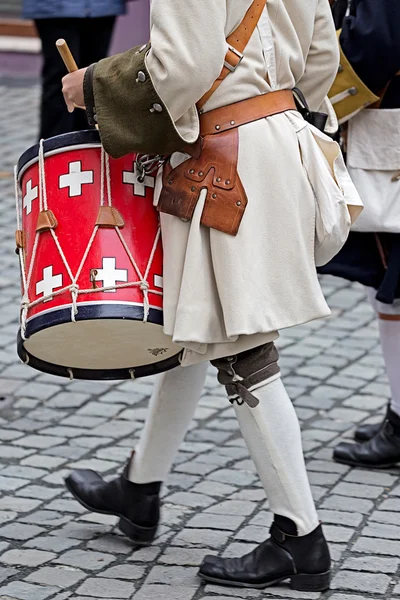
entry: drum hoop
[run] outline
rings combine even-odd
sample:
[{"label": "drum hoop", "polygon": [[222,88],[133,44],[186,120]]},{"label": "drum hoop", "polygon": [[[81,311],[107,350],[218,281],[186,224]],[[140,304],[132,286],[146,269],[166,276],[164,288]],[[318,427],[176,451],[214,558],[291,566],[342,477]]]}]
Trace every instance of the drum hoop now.
[{"label": "drum hoop", "polygon": [[[79,144],[67,146],[61,148],[50,150],[44,153],[44,158],[48,158],[59,154],[73,150],[92,149],[101,149],[102,146],[101,143],[88,143],[84,144]],[[21,180],[23,176],[28,169],[39,161],[39,155],[38,155],[27,162],[20,169],[18,172],[18,180],[20,186],[21,184]]]},{"label": "drum hoop", "polygon": [[[120,305],[125,306],[142,307],[143,309],[144,304],[140,302],[114,301],[102,300],[100,301],[95,301],[79,302],[77,307],[96,306],[104,305],[111,306],[116,306]],[[47,309],[29,317],[26,322],[27,325],[29,322],[41,316],[55,312],[62,309],[70,309],[73,307],[71,302]],[[149,309],[158,311],[161,313],[163,312],[162,308],[151,304],[149,304]]]},{"label": "drum hoop", "polygon": [[83,131],[75,132],[64,134],[43,140],[27,149],[20,157],[18,161],[17,168],[18,173],[22,170],[26,163],[39,156],[40,144],[43,142],[44,155],[54,150],[59,150],[63,151],[64,148],[74,146],[97,144],[101,144],[99,133],[97,130],[85,130]]}]

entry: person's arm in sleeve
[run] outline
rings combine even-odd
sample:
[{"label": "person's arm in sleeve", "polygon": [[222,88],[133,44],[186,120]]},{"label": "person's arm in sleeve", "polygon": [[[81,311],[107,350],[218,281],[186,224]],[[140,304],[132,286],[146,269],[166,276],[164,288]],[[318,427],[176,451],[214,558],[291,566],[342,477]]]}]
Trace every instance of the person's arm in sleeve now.
[{"label": "person's arm in sleeve", "polygon": [[95,113],[104,147],[111,156],[118,157],[133,151],[155,154],[169,154],[184,147],[188,143],[194,143],[200,135],[196,103],[210,88],[221,72],[227,49],[225,37],[226,1],[204,0],[153,0],[151,14],[151,45],[142,49],[136,48],[122,54],[102,60],[88,71],[87,78],[92,78],[92,85],[86,85],[87,90],[93,89]]},{"label": "person's arm in sleeve", "polygon": [[296,85],[304,95],[311,110],[312,111],[319,111],[323,105],[329,90],[337,74],[339,63],[339,51],[335,29],[329,2],[326,0],[319,0],[315,20],[313,38],[306,61],[305,71],[303,75]]}]

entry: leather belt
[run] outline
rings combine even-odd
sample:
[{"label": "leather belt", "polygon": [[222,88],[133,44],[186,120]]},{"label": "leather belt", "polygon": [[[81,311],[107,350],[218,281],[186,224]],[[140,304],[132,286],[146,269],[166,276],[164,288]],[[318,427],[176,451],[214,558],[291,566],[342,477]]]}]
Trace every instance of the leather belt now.
[{"label": "leather belt", "polygon": [[237,234],[248,203],[247,195],[237,170],[239,149],[239,134],[238,127],[288,110],[297,110],[292,91],[284,90],[269,93],[216,109],[200,115],[201,133],[201,152],[172,169],[170,162],[165,165],[163,176],[163,186],[158,205],[158,210],[177,217],[185,221],[191,220],[202,190],[206,189],[207,193],[200,221],[203,226],[209,227],[231,235]]},{"label": "leather belt", "polygon": [[280,90],[261,95],[232,104],[204,113],[200,115],[200,132],[201,136],[211,135],[221,133],[264,118],[290,110],[297,110],[293,94],[291,90]]}]

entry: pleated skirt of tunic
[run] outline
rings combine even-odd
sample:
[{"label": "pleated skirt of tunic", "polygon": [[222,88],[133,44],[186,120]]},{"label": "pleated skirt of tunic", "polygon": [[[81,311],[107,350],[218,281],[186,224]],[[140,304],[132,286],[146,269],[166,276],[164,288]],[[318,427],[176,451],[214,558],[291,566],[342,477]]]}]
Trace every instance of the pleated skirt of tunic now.
[{"label": "pleated skirt of tunic", "polygon": [[[238,172],[248,197],[248,205],[238,233],[235,237],[201,225],[200,220],[204,202],[205,190],[201,195],[191,222],[184,222],[173,216],[160,213],[164,252],[164,331],[185,349],[182,360],[183,366],[234,354],[276,339],[278,330],[330,315],[318,281],[314,256],[316,206],[314,192],[302,163],[300,143],[296,128],[307,126],[301,118],[291,113],[284,113],[242,126],[239,130],[239,151]],[[174,167],[182,161],[183,155],[175,155],[172,162]],[[320,152],[310,132],[309,141],[315,151]],[[333,178],[327,166],[326,177]]]}]

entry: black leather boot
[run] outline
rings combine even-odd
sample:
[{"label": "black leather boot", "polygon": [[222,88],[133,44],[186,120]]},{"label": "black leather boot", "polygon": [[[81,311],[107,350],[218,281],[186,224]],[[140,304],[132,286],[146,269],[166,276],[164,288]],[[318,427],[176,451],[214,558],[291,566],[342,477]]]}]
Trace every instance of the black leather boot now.
[{"label": "black leather boot", "polygon": [[395,466],[400,462],[400,417],[389,408],[384,423],[374,437],[367,442],[354,444],[348,443],[341,443],[335,448],[333,456],[335,461],[352,466],[374,468],[389,468]]},{"label": "black leather boot", "polygon": [[261,544],[250,553],[240,558],[228,559],[209,555],[205,557],[199,571],[199,576],[206,581],[221,585],[262,589],[286,580],[290,579],[292,589],[300,591],[319,592],[329,589],[331,574],[331,562],[329,549],[320,524],[312,533],[298,538],[296,526],[290,519],[276,515],[270,530],[271,537]]},{"label": "black leather boot", "polygon": [[388,406],[384,420],[378,423],[374,424],[361,425],[356,429],[354,437],[356,441],[361,442],[368,441],[377,435],[384,424],[390,410],[390,404]]},{"label": "black leather boot", "polygon": [[119,529],[137,545],[149,545],[155,539],[160,516],[160,491],[161,483],[157,482],[145,484],[137,484],[129,481],[127,478],[130,462],[120,477],[109,482],[105,482],[99,474],[91,470],[75,470],[64,480],[67,488],[84,508],[90,511],[103,514],[119,516]]}]

